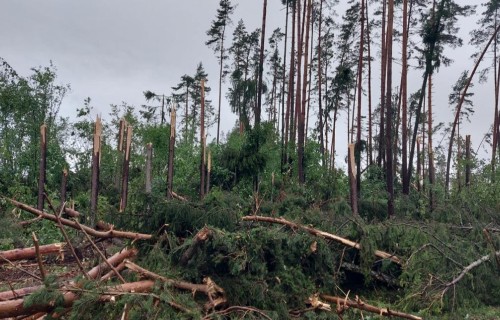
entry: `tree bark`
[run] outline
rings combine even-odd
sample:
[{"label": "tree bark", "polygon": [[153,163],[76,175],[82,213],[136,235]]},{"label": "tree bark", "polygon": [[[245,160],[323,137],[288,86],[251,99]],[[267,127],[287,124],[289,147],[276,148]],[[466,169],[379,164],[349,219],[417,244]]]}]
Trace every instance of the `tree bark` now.
[{"label": "tree bark", "polygon": [[46,178],[46,173],[47,151],[47,126],[43,123],[40,128],[40,159],[39,168],[38,191],[38,199],[37,206],[38,210],[43,210],[44,206],[44,197]]},{"label": "tree bark", "polygon": [[95,223],[97,214],[98,200],[99,184],[100,162],[101,142],[102,126],[100,117],[98,116],[95,123],[93,141],[92,166],[91,191],[91,200],[89,220],[88,222],[91,226]]},{"label": "tree bark", "polygon": [[358,200],[359,200],[357,192],[357,186],[355,152],[355,145],[351,143],[348,149],[348,173],[350,189],[350,202],[351,206],[352,214],[356,216],[359,215],[358,210]]},{"label": "tree bark", "polygon": [[145,190],[146,194],[151,194],[152,190],[152,162],[153,148],[152,143],[148,143],[146,146],[146,167],[145,172],[146,170],[145,183]]},{"label": "tree bark", "polygon": [[365,0],[361,0],[360,19],[360,34],[358,62],[357,94],[356,104],[357,108],[357,121],[356,142],[358,149],[358,156],[356,160],[356,193],[358,199],[360,197],[361,187],[361,141],[362,123],[361,119],[362,115],[362,91],[363,69],[364,42],[365,18]]},{"label": "tree bark", "polygon": [[261,118],[262,96],[263,86],[263,82],[264,56],[265,38],[266,24],[267,4],[267,0],[264,0],[263,3],[262,26],[261,31],[259,63],[258,86],[257,106],[255,112],[255,125],[257,126],[260,124]]},{"label": "tree bark", "polygon": [[[306,20],[302,22],[305,23],[305,40],[304,44],[300,39],[301,46],[298,51],[301,52],[301,47],[305,48],[304,57],[303,75],[302,84],[302,94],[301,92],[302,101],[300,101],[300,112],[298,120],[298,179],[300,184],[305,184],[305,168],[304,157],[305,135],[305,123],[306,101],[308,66],[309,45],[310,33],[309,34],[310,28],[311,13],[312,7],[311,0],[308,0],[307,4],[304,8],[306,13]],[[302,58],[299,54],[299,62]]]},{"label": "tree bark", "polygon": [[123,212],[126,209],[128,196],[128,191],[129,171],[129,167],[131,150],[132,138],[132,126],[127,126],[127,132],[126,145],[123,165],[122,178],[122,186],[119,212]]},{"label": "tree bark", "polygon": [[[36,247],[28,247],[30,248],[16,249],[4,251],[0,251],[0,256],[10,261],[14,261],[28,259],[32,259],[36,257]],[[51,244],[39,246],[39,251],[41,255],[45,255],[58,253],[58,254],[64,251],[65,243],[54,243],[56,244]],[[0,264],[6,263],[4,259],[0,259]]]},{"label": "tree bark", "polygon": [[387,61],[387,79],[386,110],[386,136],[385,140],[386,144],[386,178],[388,197],[388,217],[390,218],[394,216],[394,186],[393,157],[393,148],[392,115],[393,111],[392,104],[392,64],[393,30],[394,8],[394,0],[389,0],[388,5],[388,22],[386,47],[387,51],[386,57]]},{"label": "tree bark", "polygon": [[408,195],[409,193],[408,168],[408,143],[407,145],[408,137],[407,138],[408,130],[408,126],[407,121],[408,117],[407,104],[407,86],[408,64],[407,57],[408,35],[408,0],[403,0],[403,32],[402,55],[402,98],[401,96],[402,104],[402,175],[402,190],[403,194]]},{"label": "tree bark", "polygon": [[176,108],[174,107],[171,112],[170,129],[169,153],[168,160],[168,170],[167,179],[168,183],[167,192],[167,198],[171,199],[172,195],[171,194],[173,190],[174,167],[175,150],[176,128]]},{"label": "tree bark", "polygon": [[205,95],[204,84],[205,80],[203,78],[201,81],[201,102],[200,125],[200,189],[199,191],[200,195],[200,199],[204,199],[205,183],[205,147],[204,143],[205,139]]}]

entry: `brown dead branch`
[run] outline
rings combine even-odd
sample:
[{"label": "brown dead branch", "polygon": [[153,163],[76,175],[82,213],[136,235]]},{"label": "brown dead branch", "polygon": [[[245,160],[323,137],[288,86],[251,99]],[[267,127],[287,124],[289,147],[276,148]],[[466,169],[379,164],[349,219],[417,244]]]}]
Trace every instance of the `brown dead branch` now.
[{"label": "brown dead branch", "polygon": [[92,245],[95,250],[100,256],[103,260],[108,266],[116,275],[120,280],[122,283],[126,283],[125,279],[122,277],[120,273],[116,270],[112,264],[110,264],[105,256],[95,243],[84,229],[82,225],[80,224],[75,220],[74,220],[87,239]]},{"label": "brown dead branch", "polygon": [[[455,286],[458,282],[462,280],[465,275],[475,268],[479,266],[485,262],[489,261],[491,257],[490,255],[486,255],[482,257],[471,263],[463,269],[461,273],[451,281],[449,282],[444,285],[444,289],[442,290],[440,295],[442,299],[449,289]],[[494,253],[495,257],[496,257],[500,256],[500,251],[498,251]]]},{"label": "brown dead branch", "polygon": [[[136,240],[147,240],[152,238],[152,236],[147,234],[143,234],[132,232],[121,231],[113,230],[109,230],[104,232],[96,230],[82,224],[82,228],[89,234],[96,237],[103,238],[124,238]],[[15,206],[27,212],[40,216],[45,219],[57,222],[57,218],[54,216],[41,211],[34,208],[25,204],[12,199],[4,198],[11,202]],[[60,218],[61,223],[64,225],[79,229],[77,223],[68,219]]]},{"label": "brown dead branch", "polygon": [[[255,221],[273,223],[285,225],[293,229],[301,229],[313,235],[321,237],[328,240],[332,240],[340,243],[347,246],[361,250],[362,246],[358,243],[348,239],[310,227],[298,224],[287,220],[282,218],[278,218],[259,216],[246,216],[241,219],[244,221]],[[389,259],[396,264],[401,265],[401,260],[396,256],[392,254],[379,250],[375,250],[374,254],[378,257],[384,259]]]},{"label": "brown dead branch", "polygon": [[40,271],[41,279],[44,280],[46,276],[46,272],[44,267],[43,264],[42,258],[40,253],[39,242],[37,237],[36,236],[35,232],[32,232],[32,238],[34,243],[37,261]]},{"label": "brown dead branch", "polygon": [[[65,203],[62,203],[60,211],[61,211],[59,215],[57,213],[54,208],[54,214],[56,217],[57,224],[73,256],[80,270],[84,276],[88,279],[90,279],[89,275],[86,273],[85,269],[82,264],[67,234],[61,221],[60,215],[65,208]],[[50,204],[50,199],[49,202]]]},{"label": "brown dead branch", "polygon": [[195,284],[179,280],[167,278],[147,270],[128,260],[125,260],[125,266],[129,269],[136,272],[141,274],[150,279],[160,280],[169,285],[178,289],[187,290],[193,292],[193,294],[200,292],[206,295],[209,299],[210,303],[206,305],[206,309],[212,309],[226,302],[225,293],[223,289],[216,284],[208,277],[204,279],[205,284]]},{"label": "brown dead branch", "polygon": [[422,318],[417,316],[401,312],[391,310],[388,308],[382,308],[371,305],[366,303],[362,301],[357,297],[353,300],[347,298],[332,296],[324,295],[319,296],[324,300],[333,303],[337,304],[337,312],[341,313],[345,310],[350,307],[359,309],[365,311],[378,314],[382,316],[393,317],[398,317],[413,320],[422,320]]},{"label": "brown dead branch", "polygon": [[[1,258],[6,259],[10,261],[14,261],[28,259],[32,259],[36,258],[36,247],[28,247],[30,248],[8,250],[6,251],[0,251],[0,263],[7,262]],[[64,249],[65,243],[56,243],[52,244],[39,246],[39,251],[41,255],[45,255],[57,253],[61,253]]]},{"label": "brown dead branch", "polygon": [[6,262],[16,269],[26,274],[35,279],[40,281],[42,280],[41,277],[38,276],[32,273],[17,265],[16,264],[0,255],[0,261]]}]

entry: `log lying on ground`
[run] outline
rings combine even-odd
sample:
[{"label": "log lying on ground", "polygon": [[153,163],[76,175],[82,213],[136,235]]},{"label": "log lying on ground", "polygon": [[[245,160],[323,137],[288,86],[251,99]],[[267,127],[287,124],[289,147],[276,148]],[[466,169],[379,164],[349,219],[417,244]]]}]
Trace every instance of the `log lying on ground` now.
[{"label": "log lying on ground", "polygon": [[[50,312],[55,308],[54,301],[49,301],[42,303],[33,305],[29,307],[24,307],[25,299],[18,299],[0,302],[0,318],[15,317],[17,316],[28,315],[39,312]],[[104,287],[102,291],[103,293],[98,300],[105,302],[106,301],[111,301],[113,297],[132,292],[136,293],[139,292],[147,292],[151,290],[154,285],[154,281],[147,280],[145,281],[141,281],[114,286]],[[78,294],[74,293],[79,291],[79,289],[69,291],[64,289],[60,289],[64,299],[62,305],[64,307],[71,307],[78,298]]]},{"label": "log lying on ground", "polygon": [[[241,218],[244,221],[253,221],[273,223],[285,225],[293,229],[300,229],[304,230],[313,235],[321,237],[325,239],[332,240],[340,243],[347,246],[361,250],[362,246],[358,243],[348,239],[310,227],[298,224],[287,220],[282,218],[278,218],[259,216],[246,216]],[[392,254],[379,250],[375,250],[374,254],[378,257],[384,259],[389,259],[396,264],[401,265],[401,260],[396,256]]]},{"label": "log lying on ground", "polygon": [[[30,248],[16,249],[4,251],[0,251],[0,256],[10,261],[14,261],[28,259],[32,259],[36,258],[36,247],[28,247]],[[54,254],[58,254],[64,251],[65,243],[56,243],[52,244],[39,246],[40,254],[43,255]],[[6,262],[4,259],[0,259],[0,265]]]},{"label": "log lying on ground", "polygon": [[162,281],[167,284],[178,289],[187,290],[193,292],[193,296],[196,292],[204,293],[209,299],[209,303],[205,305],[205,309],[212,309],[222,304],[226,303],[225,291],[214,282],[208,277],[204,279],[204,284],[195,284],[184,281],[167,278],[145,269],[131,262],[132,261],[125,260],[125,267],[131,270],[143,275],[148,278]]},{"label": "log lying on ground", "polygon": [[388,308],[380,308],[366,303],[357,298],[353,300],[341,297],[331,296],[325,295],[321,295],[321,299],[322,299],[328,302],[337,304],[337,313],[341,314],[345,310],[349,307],[356,308],[361,310],[378,314],[382,316],[393,317],[398,317],[413,320],[422,320],[422,318],[420,317],[405,313],[391,310]]},{"label": "log lying on ground", "polygon": [[[89,271],[87,273],[90,279],[96,279],[101,276],[105,273],[109,271],[109,267],[108,263],[114,266],[116,266],[123,262],[126,259],[132,259],[136,255],[138,251],[134,248],[129,248],[116,253],[114,255],[107,259],[107,263],[103,262],[93,268]],[[4,301],[21,297],[28,295],[42,288],[43,284],[38,286],[28,287],[24,288],[11,290],[3,292],[0,292],[0,301]]]},{"label": "log lying on ground", "polygon": [[[98,231],[87,226],[82,225],[83,229],[89,234],[96,237],[101,238],[124,238],[136,240],[147,240],[152,238],[152,236],[148,234],[142,234],[133,232],[119,231],[118,230]],[[44,212],[25,204],[12,199],[4,198],[11,202],[15,206],[25,211],[36,215],[48,220],[55,222],[57,222],[57,219],[54,215],[48,214]],[[60,218],[62,224],[79,230],[80,228],[76,222],[68,219]]]}]

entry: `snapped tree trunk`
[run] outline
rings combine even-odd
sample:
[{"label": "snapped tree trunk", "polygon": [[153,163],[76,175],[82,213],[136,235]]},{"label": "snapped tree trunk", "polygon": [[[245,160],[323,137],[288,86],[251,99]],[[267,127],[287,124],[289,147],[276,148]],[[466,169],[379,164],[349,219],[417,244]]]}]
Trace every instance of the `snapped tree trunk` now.
[{"label": "snapped tree trunk", "polygon": [[131,152],[132,134],[132,126],[127,126],[127,132],[126,145],[123,165],[122,180],[122,186],[120,204],[119,212],[123,212],[126,209],[128,196],[128,190],[129,170],[130,156]]},{"label": "snapped tree trunk", "polygon": [[43,123],[40,128],[40,159],[39,168],[38,191],[38,199],[37,206],[38,210],[43,210],[44,206],[44,194],[46,178],[46,172],[47,150],[47,126]]},{"label": "snapped tree trunk", "polygon": [[97,215],[99,184],[100,163],[101,141],[102,127],[101,120],[99,116],[97,116],[94,129],[93,143],[92,164],[91,194],[91,202],[89,220],[88,222],[91,226],[95,223]]}]

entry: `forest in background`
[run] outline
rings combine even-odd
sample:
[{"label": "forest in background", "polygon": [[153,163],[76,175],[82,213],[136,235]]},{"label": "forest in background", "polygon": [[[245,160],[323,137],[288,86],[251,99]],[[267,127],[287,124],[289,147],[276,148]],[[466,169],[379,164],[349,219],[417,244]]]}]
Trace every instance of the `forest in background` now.
[{"label": "forest in background", "polygon": [[[0,71],[0,251],[32,245],[31,233],[35,231],[41,244],[67,241],[57,225],[46,219],[31,220],[32,216],[9,199],[49,212],[52,207],[79,211],[79,221],[92,228],[105,220],[117,229],[153,235],[151,240],[130,242],[139,249],[138,263],[164,276],[201,284],[207,276],[226,292],[224,309],[215,304],[204,309],[201,300],[170,286],[150,288],[151,295],[124,295],[117,304],[100,303],[99,286],[89,280],[68,317],[79,317],[90,302],[96,306],[88,317],[118,317],[126,313],[131,318],[155,318],[248,317],[359,318],[355,306],[348,310],[337,302],[325,307],[328,295],[367,299],[383,308],[394,308],[425,317],[453,317],[478,314],[478,319],[498,316],[500,255],[500,174],[496,168],[499,156],[499,114],[498,1],[488,1],[477,7],[460,5],[453,1],[353,1],[342,18],[334,15],[335,1],[283,1],[286,26],[272,31],[266,30],[266,0],[263,4],[262,28],[249,32],[242,21],[234,22],[232,2],[223,0],[207,33],[207,44],[218,58],[220,73],[209,78],[200,62],[192,75],[184,74],[168,94],[144,90],[144,106],[112,105],[110,115],[95,119],[91,98],[85,100],[73,119],[61,118],[58,109],[71,86],[59,83],[55,66],[33,68],[31,75],[21,76],[3,59]],[[465,41],[457,36],[459,17],[478,15],[478,27],[469,39],[478,48],[469,70],[464,72],[447,95],[451,106],[449,124],[433,123],[433,100],[443,92],[433,92],[432,75],[454,62],[444,56],[445,48],[458,48]],[[468,136],[462,138],[459,126],[465,121],[474,121],[472,95],[467,89],[481,81],[492,82],[490,132],[481,143],[489,149],[489,158],[479,157]],[[235,128],[224,137],[219,134],[221,102],[226,98],[237,117]],[[339,142],[338,121],[347,117],[347,142]],[[75,248],[88,242],[78,230],[68,231]],[[336,156],[348,150],[347,169],[336,167]],[[62,282],[51,277],[44,289],[56,294]],[[55,296],[33,295],[31,304],[40,305]],[[355,241],[352,246],[332,239],[321,232]],[[420,79],[419,88],[408,88],[408,77]],[[212,142],[207,141],[206,132],[210,127],[218,133]],[[43,310],[51,316],[60,311],[57,304]],[[219,89],[212,101],[205,98],[211,87]],[[137,278],[129,273],[123,275],[129,283]],[[243,312],[230,306],[254,307]],[[9,291],[9,285],[1,283],[0,289]],[[229,90],[222,93],[223,81]]]}]

